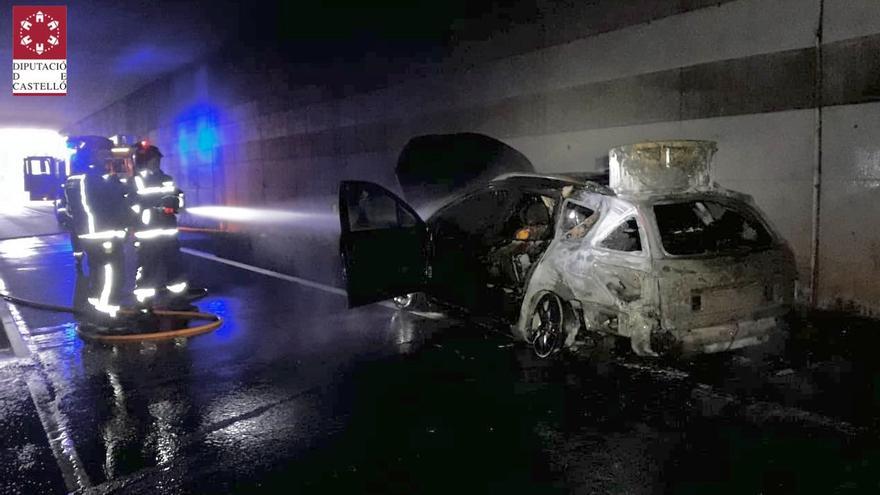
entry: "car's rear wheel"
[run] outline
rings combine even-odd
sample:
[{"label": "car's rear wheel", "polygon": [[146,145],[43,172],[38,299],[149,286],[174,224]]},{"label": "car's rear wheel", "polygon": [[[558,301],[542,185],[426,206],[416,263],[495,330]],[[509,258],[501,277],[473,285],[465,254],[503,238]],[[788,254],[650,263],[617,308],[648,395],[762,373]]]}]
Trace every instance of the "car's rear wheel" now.
[{"label": "car's rear wheel", "polygon": [[564,314],[562,302],[556,294],[548,293],[542,296],[534,307],[526,336],[526,341],[532,344],[535,354],[541,358],[546,358],[558,351],[561,347],[565,337],[564,324]]}]

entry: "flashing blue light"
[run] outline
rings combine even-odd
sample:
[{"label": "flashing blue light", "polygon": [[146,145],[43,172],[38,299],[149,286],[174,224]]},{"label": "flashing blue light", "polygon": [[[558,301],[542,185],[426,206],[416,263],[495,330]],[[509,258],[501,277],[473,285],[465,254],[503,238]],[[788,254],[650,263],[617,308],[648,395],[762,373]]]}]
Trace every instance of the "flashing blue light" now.
[{"label": "flashing blue light", "polygon": [[218,128],[219,118],[217,108],[211,105],[202,103],[188,108],[176,118],[177,147],[182,167],[193,163],[197,165],[213,163],[215,151],[221,140]]},{"label": "flashing blue light", "polygon": [[200,161],[208,161],[212,156],[212,152],[219,142],[217,134],[217,127],[215,122],[203,117],[198,120],[196,126],[196,137],[197,151]]}]

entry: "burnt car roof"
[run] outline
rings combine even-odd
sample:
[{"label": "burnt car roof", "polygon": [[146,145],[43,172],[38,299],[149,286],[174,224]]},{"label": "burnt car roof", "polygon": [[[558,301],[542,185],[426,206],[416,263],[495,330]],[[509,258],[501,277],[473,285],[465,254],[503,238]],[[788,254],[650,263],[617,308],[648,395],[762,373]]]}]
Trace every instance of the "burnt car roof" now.
[{"label": "burnt car roof", "polygon": [[581,188],[597,193],[612,196],[616,195],[608,186],[608,174],[600,172],[575,172],[573,173],[549,174],[525,173],[508,173],[495,178],[489,183],[496,184],[503,183],[520,188],[529,188],[539,190],[557,190],[569,185]]},{"label": "burnt car roof", "polygon": [[661,194],[623,195],[621,198],[630,202],[648,205],[652,205],[661,203],[685,201],[697,199],[716,199],[740,201],[748,203],[754,202],[752,196],[741,192],[724,188],[716,184],[712,188],[691,190],[681,192]]},{"label": "burnt car roof", "polygon": [[[536,192],[550,193],[555,192],[559,193],[565,186],[574,186],[578,192],[590,192],[610,196],[615,196],[614,191],[607,187],[608,174],[600,172],[586,173],[579,172],[568,174],[545,174],[522,172],[514,172],[500,175],[486,182],[460,191],[456,194],[428,204],[424,204],[417,210],[427,217],[475,192],[491,186],[501,186],[513,189],[526,189]],[[595,181],[589,179],[595,177]]]}]

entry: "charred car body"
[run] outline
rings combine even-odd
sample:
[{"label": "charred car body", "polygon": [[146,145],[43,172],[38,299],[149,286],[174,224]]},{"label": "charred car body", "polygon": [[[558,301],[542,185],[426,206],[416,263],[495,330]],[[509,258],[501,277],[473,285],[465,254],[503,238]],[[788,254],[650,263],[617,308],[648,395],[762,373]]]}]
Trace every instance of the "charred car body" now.
[{"label": "charred car body", "polygon": [[423,221],[406,202],[380,186],[366,182],[343,182],[340,188],[341,252],[351,307],[409,293],[420,293],[475,314],[496,317],[510,322],[515,336],[533,345],[537,354],[543,357],[598,335],[615,335],[629,338],[634,352],[644,356],[672,350],[717,352],[765,342],[778,327],[792,304],[795,277],[794,256],[786,243],[771,227],[749,196],[725,189],[711,182],[710,169],[715,143],[696,141],[663,141],[619,147],[610,151],[610,187],[600,183],[602,178],[585,174],[556,175],[514,174],[503,176],[446,204]]}]

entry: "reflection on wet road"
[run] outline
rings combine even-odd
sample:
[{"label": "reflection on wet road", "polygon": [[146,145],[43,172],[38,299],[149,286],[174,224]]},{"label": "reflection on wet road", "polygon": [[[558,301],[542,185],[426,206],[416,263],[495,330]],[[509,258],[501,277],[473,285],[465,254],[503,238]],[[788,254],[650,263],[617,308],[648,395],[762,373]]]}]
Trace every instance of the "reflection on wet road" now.
[{"label": "reflection on wet road", "polygon": [[[19,308],[18,328],[30,348],[31,358],[0,367],[0,397],[3,458],[0,492],[57,492],[93,488],[97,493],[354,492],[399,493],[442,492],[731,493],[820,492],[877,487],[876,400],[880,374],[858,337],[844,346],[807,339],[792,341],[793,353],[783,359],[743,353],[678,363],[659,363],[611,353],[540,361],[505,337],[452,318],[428,317],[398,312],[380,305],[348,311],[340,294],[197,256],[186,256],[193,279],[211,289],[199,308],[222,315],[226,323],[216,332],[189,340],[113,346],[84,343],[76,337],[70,316]],[[68,245],[61,236],[49,236],[19,245],[0,243],[0,277],[17,296],[70,305],[76,282]]]},{"label": "reflection on wet road", "polygon": [[57,233],[61,231],[54,217],[54,207],[50,201],[33,201],[24,205],[3,203],[1,207],[4,214],[0,215],[0,238],[16,237]]}]

